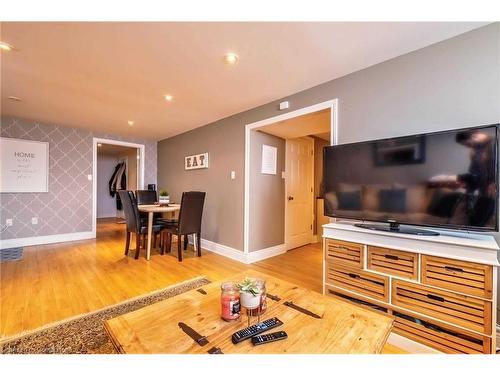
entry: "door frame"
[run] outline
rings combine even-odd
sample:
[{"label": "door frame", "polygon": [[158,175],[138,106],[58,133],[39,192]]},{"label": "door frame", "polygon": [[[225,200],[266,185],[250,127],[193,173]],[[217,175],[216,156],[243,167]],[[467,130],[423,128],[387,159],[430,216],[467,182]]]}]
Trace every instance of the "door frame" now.
[{"label": "door frame", "polygon": [[97,217],[97,153],[98,143],[105,144],[109,144],[139,149],[139,153],[138,174],[138,183],[137,185],[138,189],[144,189],[145,160],[145,145],[141,144],[128,142],[110,139],[93,137],[93,146],[92,150],[93,155],[92,166],[92,234],[93,238],[96,238]]},{"label": "door frame", "polygon": [[249,240],[250,218],[250,137],[251,131],[256,129],[276,122],[290,119],[307,114],[316,112],[327,109],[330,109],[330,143],[333,145],[337,144],[338,140],[338,99],[334,99],[319,103],[282,114],[252,123],[245,125],[245,166],[244,189],[244,253],[249,254]]},{"label": "door frame", "polygon": [[[312,243],[313,237],[314,211],[314,156],[315,158],[314,149],[314,139],[310,137],[307,136],[298,138],[307,138],[311,145],[312,154],[309,155],[309,159],[310,165],[309,164],[311,184],[312,190],[309,195],[309,202],[311,210],[311,219],[310,240]],[[287,251],[292,249],[296,247],[296,246],[291,247],[288,236],[289,235],[288,230],[288,187],[287,180],[285,180],[285,194],[284,198],[285,202],[285,221],[284,240],[285,250]],[[286,139],[285,154],[285,166],[289,165],[288,164],[288,145],[289,139]]]}]

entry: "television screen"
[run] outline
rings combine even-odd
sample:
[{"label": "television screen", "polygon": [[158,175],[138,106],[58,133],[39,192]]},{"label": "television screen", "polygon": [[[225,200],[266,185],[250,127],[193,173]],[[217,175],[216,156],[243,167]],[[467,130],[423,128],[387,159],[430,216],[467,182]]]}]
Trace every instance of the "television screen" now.
[{"label": "television screen", "polygon": [[498,180],[497,125],[464,129],[325,147],[324,152],[324,172],[325,214],[334,217],[381,222],[390,222],[457,229],[483,230],[498,231]]}]

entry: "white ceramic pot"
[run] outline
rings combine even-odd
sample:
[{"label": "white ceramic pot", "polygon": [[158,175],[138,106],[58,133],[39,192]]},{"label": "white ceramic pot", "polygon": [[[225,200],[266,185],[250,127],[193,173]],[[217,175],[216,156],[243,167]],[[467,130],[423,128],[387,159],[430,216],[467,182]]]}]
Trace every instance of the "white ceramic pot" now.
[{"label": "white ceramic pot", "polygon": [[170,199],[169,196],[159,196],[159,203],[162,204],[168,204],[170,203]]},{"label": "white ceramic pot", "polygon": [[260,304],[260,294],[259,294],[255,296],[251,293],[240,291],[240,302],[241,306],[248,309],[252,309],[257,308]]}]

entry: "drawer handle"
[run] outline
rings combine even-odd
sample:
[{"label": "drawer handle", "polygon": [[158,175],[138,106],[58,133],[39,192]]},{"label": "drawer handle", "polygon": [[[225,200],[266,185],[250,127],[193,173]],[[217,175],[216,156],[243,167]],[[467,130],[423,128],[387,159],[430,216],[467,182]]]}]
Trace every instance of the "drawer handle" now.
[{"label": "drawer handle", "polygon": [[351,250],[347,247],[338,245],[333,247],[336,247],[334,248],[346,250]]},{"label": "drawer handle", "polygon": [[386,254],[383,256],[388,259],[397,260],[399,260],[399,257],[394,255]]},{"label": "drawer handle", "polygon": [[449,271],[453,271],[463,273],[464,271],[463,269],[455,267],[447,266],[444,267],[444,268]]},{"label": "drawer handle", "polygon": [[356,279],[360,277],[359,275],[352,273],[348,273],[348,276],[352,278],[355,278]]},{"label": "drawer handle", "polygon": [[445,299],[442,297],[431,294],[427,294],[427,297],[430,299],[435,300],[441,302],[445,302]]}]

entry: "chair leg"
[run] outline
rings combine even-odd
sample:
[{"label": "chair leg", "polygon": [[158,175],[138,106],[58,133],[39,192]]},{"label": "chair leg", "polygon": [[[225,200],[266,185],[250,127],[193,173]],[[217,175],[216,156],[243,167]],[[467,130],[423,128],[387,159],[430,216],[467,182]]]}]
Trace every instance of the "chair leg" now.
[{"label": "chair leg", "polygon": [[164,238],[165,234],[162,230],[162,232],[160,232],[160,243],[161,255],[164,255],[165,249],[165,243]]},{"label": "chair leg", "polygon": [[135,259],[138,259],[139,257],[141,241],[141,236],[140,234],[136,234],[136,248]]},{"label": "chair leg", "polygon": [[152,234],[153,238],[153,248],[156,248],[157,238],[157,233],[154,233]]},{"label": "chair leg", "polygon": [[186,233],[184,236],[184,250],[187,250],[188,244],[188,236]]},{"label": "chair leg", "polygon": [[130,243],[131,232],[128,232],[127,230],[126,234],[126,238],[125,251],[125,255],[128,255]]},{"label": "chair leg", "polygon": [[198,257],[201,257],[201,234],[199,231],[196,235],[197,247],[197,253]]},{"label": "chair leg", "polygon": [[182,239],[180,234],[179,233],[177,242],[178,252],[178,261],[181,262],[182,262]]},{"label": "chair leg", "polygon": [[167,232],[167,237],[166,241],[167,251],[169,253],[171,252],[172,244],[172,239],[173,241],[172,234]]}]

